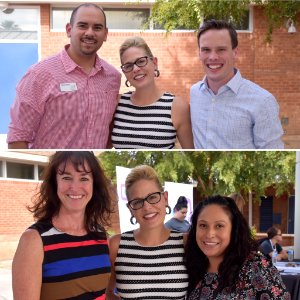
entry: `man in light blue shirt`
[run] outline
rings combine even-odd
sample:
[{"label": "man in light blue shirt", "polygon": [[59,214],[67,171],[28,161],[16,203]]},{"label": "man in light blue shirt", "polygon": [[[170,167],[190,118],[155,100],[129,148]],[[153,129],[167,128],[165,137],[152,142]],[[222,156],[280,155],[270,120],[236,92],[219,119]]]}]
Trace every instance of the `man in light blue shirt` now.
[{"label": "man in light blue shirt", "polygon": [[205,22],[200,28],[198,33],[199,55],[206,75],[203,80],[193,85],[190,91],[191,119],[195,148],[210,149],[281,149],[285,146],[281,140],[283,132],[279,117],[279,106],[274,96],[256,84],[243,78],[240,73],[234,66],[238,51],[238,45],[237,34],[232,25],[224,21],[214,20],[210,20]]}]

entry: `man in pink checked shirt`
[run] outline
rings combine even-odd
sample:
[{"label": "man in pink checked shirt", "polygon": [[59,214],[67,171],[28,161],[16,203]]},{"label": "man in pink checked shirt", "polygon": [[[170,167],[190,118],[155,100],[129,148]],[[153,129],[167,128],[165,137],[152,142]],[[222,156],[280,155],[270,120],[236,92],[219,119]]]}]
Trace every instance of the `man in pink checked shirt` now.
[{"label": "man in pink checked shirt", "polygon": [[101,7],[91,3],[87,3],[79,6],[73,10],[70,21],[66,26],[67,35],[70,39],[70,44],[65,46],[61,52],[38,63],[31,67],[19,83],[16,90],[16,98],[11,108],[11,121],[9,128],[7,141],[9,148],[68,149],[102,149],[106,148],[110,131],[109,128],[118,100],[117,101],[120,86],[121,76],[117,70],[98,56],[97,52],[107,38],[108,30],[106,26],[106,17]]}]

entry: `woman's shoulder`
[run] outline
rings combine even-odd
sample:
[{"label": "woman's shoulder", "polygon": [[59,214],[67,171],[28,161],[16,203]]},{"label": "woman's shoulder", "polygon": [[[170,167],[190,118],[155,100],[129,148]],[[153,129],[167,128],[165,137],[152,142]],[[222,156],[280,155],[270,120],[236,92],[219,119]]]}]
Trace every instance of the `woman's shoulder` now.
[{"label": "woman's shoulder", "polygon": [[40,235],[48,231],[52,228],[53,228],[53,224],[52,226],[51,222],[45,221],[39,221],[31,225],[28,229],[31,229],[39,232]]},{"label": "woman's shoulder", "polygon": [[127,92],[120,94],[120,98],[126,99],[130,99],[133,93],[133,91],[127,91]]},{"label": "woman's shoulder", "polygon": [[18,249],[19,252],[26,253],[26,255],[37,254],[37,253],[41,254],[43,251],[43,243],[40,235],[38,231],[30,228],[23,232],[23,233],[20,238]]},{"label": "woman's shoulder", "polygon": [[276,267],[274,266],[270,260],[266,258],[266,256],[259,252],[254,252],[254,251],[249,254],[249,255],[244,263],[240,273],[240,277],[252,278],[261,278],[263,281],[268,280],[271,278],[275,279],[279,276],[280,276],[278,271]]},{"label": "woman's shoulder", "polygon": [[179,96],[174,96],[173,103],[173,109],[180,111],[187,112],[189,113],[190,107],[190,105],[188,101],[187,101],[183,98]]},{"label": "woman's shoulder", "polygon": [[256,299],[264,299],[264,295],[270,298],[265,299],[289,299],[289,293],[288,293],[277,268],[272,264],[270,260],[266,259],[264,255],[258,252],[251,252],[247,258],[245,262],[239,275],[239,288],[245,292],[243,293],[252,293],[255,291],[256,295]]},{"label": "woman's shoulder", "polygon": [[257,266],[265,267],[269,267],[271,264],[271,263],[262,253],[254,251],[252,251],[248,256],[245,261],[244,266],[245,268],[249,268]]},{"label": "woman's shoulder", "polygon": [[180,243],[184,241],[185,239],[185,234],[176,230],[170,230],[169,240],[168,238],[168,240],[172,242],[173,241],[179,241]]}]

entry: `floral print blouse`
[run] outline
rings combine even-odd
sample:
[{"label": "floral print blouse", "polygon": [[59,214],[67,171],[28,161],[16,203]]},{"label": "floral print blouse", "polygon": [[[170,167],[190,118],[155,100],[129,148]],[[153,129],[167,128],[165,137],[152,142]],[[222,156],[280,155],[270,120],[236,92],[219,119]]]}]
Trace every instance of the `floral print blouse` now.
[{"label": "floral print blouse", "polygon": [[191,293],[188,300],[223,300],[227,299],[244,300],[267,300],[271,299],[284,300],[291,300],[290,295],[286,288],[276,267],[260,253],[251,253],[245,262],[239,274],[239,278],[235,290],[230,292],[226,288],[213,297],[214,290],[218,287],[218,273],[206,273],[204,278]]}]

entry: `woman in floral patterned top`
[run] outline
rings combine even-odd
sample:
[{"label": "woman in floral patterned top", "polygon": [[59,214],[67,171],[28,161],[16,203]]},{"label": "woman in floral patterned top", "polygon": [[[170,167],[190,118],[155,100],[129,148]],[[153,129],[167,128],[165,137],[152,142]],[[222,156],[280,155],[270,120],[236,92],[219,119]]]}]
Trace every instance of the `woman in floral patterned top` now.
[{"label": "woman in floral patterned top", "polygon": [[285,286],[277,269],[261,254],[257,252],[257,243],[251,236],[250,229],[245,219],[232,199],[228,197],[218,196],[214,196],[206,199],[199,203],[193,213],[191,226],[186,247],[186,260],[189,277],[188,300],[211,299],[209,300],[230,299],[251,300],[257,299],[261,300],[274,299],[282,300],[290,299],[290,295],[287,291]]}]

